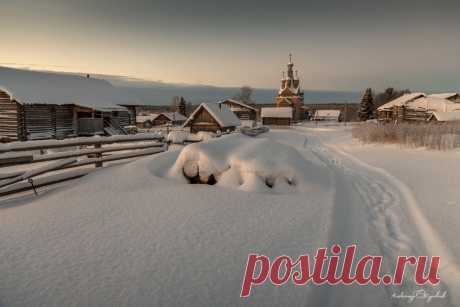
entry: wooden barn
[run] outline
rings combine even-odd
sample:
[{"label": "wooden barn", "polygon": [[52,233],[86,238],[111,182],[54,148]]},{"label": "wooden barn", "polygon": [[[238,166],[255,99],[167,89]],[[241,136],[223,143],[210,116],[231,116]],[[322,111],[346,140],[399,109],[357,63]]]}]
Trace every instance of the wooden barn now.
[{"label": "wooden barn", "polygon": [[266,107],[261,109],[262,124],[265,125],[286,126],[290,126],[292,122],[293,118],[293,109],[290,107]]},{"label": "wooden barn", "polygon": [[123,127],[128,126],[130,123],[128,111],[122,107],[113,105],[104,107],[66,103],[24,102],[16,98],[6,90],[0,90],[0,140],[4,141],[25,140],[50,139],[60,139],[77,136],[100,135],[106,134],[110,135],[119,134],[123,134]]},{"label": "wooden barn", "polygon": [[192,133],[196,133],[200,131],[216,132],[220,131],[222,132],[233,131],[241,124],[238,118],[225,104],[211,103],[203,103],[195,109],[185,122],[183,126],[185,127],[189,127]]},{"label": "wooden barn", "polygon": [[251,120],[255,121],[257,118],[257,109],[251,106],[239,101],[231,99],[225,99],[227,100],[220,101],[219,104],[223,104],[230,108],[231,111],[241,120]]}]

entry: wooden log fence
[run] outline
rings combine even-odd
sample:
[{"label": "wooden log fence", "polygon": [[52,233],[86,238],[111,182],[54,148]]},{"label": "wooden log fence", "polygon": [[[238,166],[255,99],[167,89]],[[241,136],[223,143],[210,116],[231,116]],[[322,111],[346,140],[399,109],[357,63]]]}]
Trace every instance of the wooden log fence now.
[{"label": "wooden log fence", "polygon": [[[156,135],[138,135],[136,136],[121,136],[102,138],[83,138],[71,140],[30,142],[13,144],[0,147],[0,168],[13,165],[51,162],[27,171],[17,171],[0,174],[0,196],[8,195],[38,188],[44,186],[82,177],[92,170],[87,168],[69,171],[69,169],[93,165],[97,168],[103,167],[104,163],[129,159],[156,154],[167,150],[167,145],[163,142],[163,138]],[[65,151],[47,154],[29,153],[33,151],[44,152],[48,149],[56,148],[69,148]],[[101,147],[103,145],[117,143],[135,143],[130,144]],[[72,149],[81,146],[93,146],[93,148],[84,148]],[[44,174],[57,171],[57,173],[43,177]],[[83,156],[87,158],[76,159]]]}]

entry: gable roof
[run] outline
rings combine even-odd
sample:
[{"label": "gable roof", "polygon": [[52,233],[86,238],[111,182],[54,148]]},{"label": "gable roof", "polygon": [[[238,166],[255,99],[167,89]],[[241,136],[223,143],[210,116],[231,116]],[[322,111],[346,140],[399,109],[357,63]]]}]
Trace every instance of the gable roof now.
[{"label": "gable roof", "polygon": [[293,117],[292,108],[290,107],[267,107],[261,109],[261,117],[264,118],[291,118]]},{"label": "gable roof", "polygon": [[423,93],[410,93],[408,94],[404,94],[404,95],[389,102],[379,107],[377,110],[382,111],[380,110],[390,109],[395,106],[401,106],[405,105],[409,102],[412,101],[421,97],[427,96]]},{"label": "gable roof", "polygon": [[239,101],[232,99],[228,99],[218,102],[220,104],[225,104],[225,102],[228,102],[236,104],[241,106],[241,107],[250,109],[254,111],[257,111],[257,109],[240,101]]},{"label": "gable roof", "polygon": [[201,103],[188,118],[182,126],[187,126],[194,118],[194,117],[201,109],[205,109],[216,121],[222,128],[227,127],[240,125],[240,122],[238,118],[225,104],[211,103]]}]

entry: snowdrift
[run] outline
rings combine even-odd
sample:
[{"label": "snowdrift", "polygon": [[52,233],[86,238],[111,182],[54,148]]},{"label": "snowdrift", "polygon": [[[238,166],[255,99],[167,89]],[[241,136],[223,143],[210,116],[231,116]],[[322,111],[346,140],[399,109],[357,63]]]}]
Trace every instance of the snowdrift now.
[{"label": "snowdrift", "polygon": [[253,138],[238,134],[234,134],[205,142],[193,144],[185,147],[177,158],[174,164],[166,174],[166,177],[175,178],[187,183],[203,183],[247,191],[262,192],[287,193],[307,190],[313,185],[320,184],[323,171],[316,165],[306,160],[296,149],[265,138]]}]

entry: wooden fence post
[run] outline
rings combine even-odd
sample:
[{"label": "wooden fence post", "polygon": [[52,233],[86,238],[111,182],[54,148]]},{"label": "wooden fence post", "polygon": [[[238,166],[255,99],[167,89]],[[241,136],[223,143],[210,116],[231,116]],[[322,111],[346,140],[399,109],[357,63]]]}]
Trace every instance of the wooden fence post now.
[{"label": "wooden fence post", "polygon": [[[103,167],[103,163],[102,161],[98,161],[94,163],[96,168],[101,167]],[[101,147],[101,143],[96,143],[94,147],[97,149],[100,149]],[[101,159],[102,159],[102,153],[96,153],[96,158]]]}]

